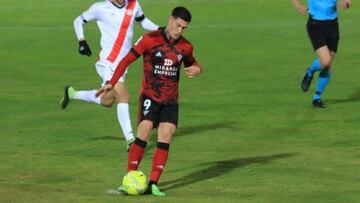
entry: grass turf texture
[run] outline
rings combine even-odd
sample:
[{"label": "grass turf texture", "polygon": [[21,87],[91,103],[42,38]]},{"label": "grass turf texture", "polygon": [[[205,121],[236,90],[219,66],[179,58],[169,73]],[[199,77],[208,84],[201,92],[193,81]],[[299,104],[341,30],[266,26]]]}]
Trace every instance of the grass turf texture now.
[{"label": "grass turf texture", "polygon": [[[79,89],[98,88],[100,81],[93,66],[97,56],[81,57],[77,52],[77,42],[72,27],[73,19],[95,1],[75,0],[52,1],[38,0],[2,0],[0,11],[0,55],[1,59],[0,130],[0,202],[208,202],[277,202],[324,202],[360,202],[360,155],[359,120],[360,86],[357,82],[360,74],[358,64],[360,37],[360,9],[356,5],[347,12],[340,12],[341,39],[337,57],[333,66],[333,77],[324,96],[328,108],[324,110],[312,109],[310,105],[314,84],[307,95],[300,91],[299,84],[306,66],[310,64],[314,57],[305,30],[306,17],[299,16],[288,0],[269,1],[263,0],[244,1],[240,0],[167,0],[141,1],[145,14],[155,22],[165,25],[167,16],[175,5],[186,5],[193,12],[193,20],[185,36],[195,45],[195,54],[204,67],[204,74],[196,79],[190,80],[182,76],[180,91],[180,123],[171,148],[170,157],[160,185],[168,195],[163,199],[150,196],[125,197],[107,193],[109,189],[116,189],[125,173],[127,155],[125,145],[116,119],[115,108],[107,109],[91,104],[74,102],[63,112],[59,104],[64,84],[71,84]],[[141,59],[131,67],[126,83],[131,93],[131,115],[134,124],[136,119],[138,93],[141,75]],[[95,22],[86,25],[86,37],[95,54],[98,50],[99,36]],[[149,174],[152,152],[155,146],[155,136],[152,136],[140,169]],[[137,26],[135,39],[139,36],[140,30]]]}]

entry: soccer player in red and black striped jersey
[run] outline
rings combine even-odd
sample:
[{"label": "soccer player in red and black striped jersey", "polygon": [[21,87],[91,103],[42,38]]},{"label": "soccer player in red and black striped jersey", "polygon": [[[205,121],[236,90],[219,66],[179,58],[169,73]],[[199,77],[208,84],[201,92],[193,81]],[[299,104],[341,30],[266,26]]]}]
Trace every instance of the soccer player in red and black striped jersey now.
[{"label": "soccer player in red and black striped jersey", "polygon": [[98,96],[104,92],[109,91],[113,88],[128,66],[139,57],[143,55],[143,66],[144,72],[140,94],[139,102],[138,121],[138,128],[137,137],[133,144],[130,148],[128,158],[128,171],[137,170],[144,153],[144,150],[150,137],[150,134],[153,128],[158,128],[158,132],[157,147],[153,155],[152,166],[149,184],[149,190],[153,195],[160,196],[166,195],[158,189],[157,183],[166,163],[168,155],[171,139],[177,127],[178,117],[178,85],[181,65],[184,64],[184,71],[190,79],[201,73],[202,69],[196,60],[193,55],[193,46],[182,35],[188,25],[191,21],[191,15],[187,8],[181,7],[176,7],[169,18],[167,27],[149,33],[142,36],[132,48],[130,52],[121,60],[108,84],[99,89],[97,93]]}]

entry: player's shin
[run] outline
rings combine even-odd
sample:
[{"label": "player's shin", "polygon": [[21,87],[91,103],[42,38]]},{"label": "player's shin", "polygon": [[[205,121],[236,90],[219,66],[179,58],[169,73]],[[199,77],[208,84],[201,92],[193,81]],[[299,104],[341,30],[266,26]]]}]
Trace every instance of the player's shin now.
[{"label": "player's shin", "polygon": [[321,66],[320,62],[318,58],[316,58],[311,65],[308,70],[308,75],[311,76],[316,72],[321,70]]},{"label": "player's shin", "polygon": [[137,137],[132,145],[131,145],[128,156],[128,171],[137,170],[143,156],[145,148],[147,144],[147,142],[142,140],[138,138]]},{"label": "player's shin", "polygon": [[324,92],[326,87],[329,82],[330,78],[330,67],[326,67],[328,68],[325,68],[320,72],[319,77],[317,82],[317,86],[315,94],[313,98],[315,100],[319,100],[321,98],[321,94]]},{"label": "player's shin", "polygon": [[157,145],[157,147],[154,152],[153,156],[151,173],[150,178],[150,184],[157,184],[158,181],[164,169],[165,165],[167,161],[169,149],[169,145],[168,143],[164,143],[158,142]]},{"label": "player's shin", "polygon": [[77,91],[75,95],[74,94],[74,99],[80,100],[88,102],[97,103],[95,104],[100,104],[100,99],[99,97],[95,97],[96,91],[97,90],[90,90],[88,91]]},{"label": "player's shin", "polygon": [[131,123],[129,111],[129,104],[127,103],[118,103],[117,106],[117,116],[120,126],[121,127],[125,138],[127,142],[132,142],[134,139]]}]

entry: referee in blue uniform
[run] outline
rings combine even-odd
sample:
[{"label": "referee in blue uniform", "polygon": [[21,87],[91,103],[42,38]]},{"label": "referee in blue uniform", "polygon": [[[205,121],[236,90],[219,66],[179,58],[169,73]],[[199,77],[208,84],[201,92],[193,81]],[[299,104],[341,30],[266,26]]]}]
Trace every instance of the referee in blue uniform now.
[{"label": "referee in blue uniform", "polygon": [[337,10],[338,7],[344,10],[349,8],[352,4],[351,0],[334,0],[308,0],[308,8],[298,0],[293,0],[294,5],[301,15],[308,13],[309,17],[307,24],[307,31],[314,50],[316,53],[317,57],[307,69],[301,83],[301,88],[304,92],[308,92],[315,72],[320,71],[315,92],[312,103],[313,107],[320,108],[326,108],[321,98],[321,95],[324,91],[330,79],[330,67],[336,53],[339,39],[339,29],[337,17],[338,17]]}]

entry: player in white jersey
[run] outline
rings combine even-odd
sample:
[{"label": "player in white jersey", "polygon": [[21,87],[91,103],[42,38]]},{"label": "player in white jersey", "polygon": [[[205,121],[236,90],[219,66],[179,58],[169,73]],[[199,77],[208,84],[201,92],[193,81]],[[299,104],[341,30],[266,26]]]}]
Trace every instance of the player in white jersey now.
[{"label": "player in white jersey", "polygon": [[[126,54],[132,46],[132,40],[134,29],[134,21],[138,21],[143,29],[150,31],[156,30],[160,27],[145,17],[138,1],[134,0],[105,0],[93,4],[90,8],[75,19],[74,24],[76,35],[79,41],[79,53],[90,57],[92,53],[90,48],[85,39],[84,35],[83,24],[95,20],[101,33],[101,49],[98,61],[95,64],[97,72],[102,79],[104,84],[111,79],[113,73],[119,62]],[[98,104],[110,108],[115,101],[117,104],[117,116],[129,148],[134,139],[129,112],[129,94],[124,84],[125,78],[125,74],[118,82],[113,91],[105,94],[100,98],[95,97],[96,90],[76,91],[72,86],[65,86],[64,92],[64,96],[61,103],[61,107],[65,109],[71,100],[75,99]]]}]

